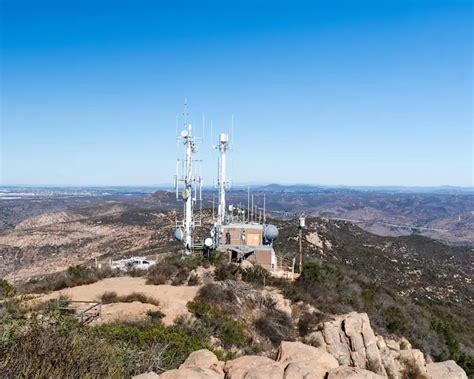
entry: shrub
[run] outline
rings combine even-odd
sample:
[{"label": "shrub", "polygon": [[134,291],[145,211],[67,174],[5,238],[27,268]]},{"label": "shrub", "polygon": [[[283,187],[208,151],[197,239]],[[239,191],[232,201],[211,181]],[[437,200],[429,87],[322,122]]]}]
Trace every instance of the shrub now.
[{"label": "shrub", "polygon": [[3,299],[11,297],[15,294],[15,290],[13,286],[5,279],[0,279],[0,299]]},{"label": "shrub", "polygon": [[246,269],[242,270],[242,279],[243,281],[255,284],[261,285],[265,283],[268,283],[271,276],[270,272],[262,267],[257,265],[251,268]]},{"label": "shrub", "polygon": [[[10,299],[0,304],[0,372],[7,373],[9,377],[95,378],[106,377],[129,377],[148,371],[160,372],[178,367],[191,352],[203,348],[214,350],[208,343],[210,334],[196,322],[177,322],[174,326],[166,327],[159,322],[128,325],[120,323],[94,326],[82,326],[74,319],[56,312],[51,312],[45,317],[25,318],[16,299]],[[156,312],[148,314],[150,318],[161,319],[161,313]],[[224,358],[219,351],[214,351],[219,357]]]},{"label": "shrub", "polygon": [[161,321],[165,316],[166,315],[162,312],[158,310],[154,311],[150,310],[146,312],[146,314],[150,319],[150,321],[155,322],[161,322]]},{"label": "shrub", "polygon": [[210,335],[213,335],[219,338],[225,348],[229,348],[233,346],[242,348],[243,347],[249,347],[249,341],[245,334],[243,326],[231,317],[226,315],[207,300],[198,297],[193,301],[188,303],[188,308],[203,324],[209,331]]},{"label": "shrub", "polygon": [[215,280],[220,281],[226,280],[229,279],[236,279],[237,275],[240,271],[240,266],[238,266],[232,263],[222,262],[216,267],[214,274],[215,276]]},{"label": "shrub", "polygon": [[291,318],[287,313],[277,309],[273,308],[266,311],[264,315],[255,321],[255,325],[257,329],[261,334],[269,339],[274,345],[278,345],[282,341],[289,338],[289,336],[293,329],[293,322]]},{"label": "shrub", "polygon": [[191,274],[188,280],[188,286],[196,286],[200,284],[200,279],[198,275],[194,273],[192,274]]},{"label": "shrub", "polygon": [[109,291],[108,292],[104,292],[101,296],[101,300],[103,304],[107,304],[114,303],[118,302],[118,295],[115,293],[117,292]]},{"label": "shrub", "polygon": [[171,281],[171,284],[175,286],[184,284],[187,280],[189,275],[189,269],[185,267],[182,267],[178,269]]},{"label": "shrub", "polygon": [[158,264],[153,266],[148,270],[147,277],[147,284],[152,284],[154,285],[163,284],[172,279],[172,278],[177,272],[179,268],[175,264],[170,264],[164,263],[166,264]]},{"label": "shrub", "polygon": [[159,306],[159,301],[142,293],[134,292],[128,295],[122,296],[118,296],[115,292],[104,292],[101,297],[102,304],[119,303],[119,302],[126,303],[131,303],[137,301],[146,304],[150,304],[154,305]]},{"label": "shrub", "polygon": [[324,313],[316,312],[304,312],[299,318],[297,325],[299,334],[301,337],[305,336],[309,333],[320,323],[324,321],[325,317]]}]

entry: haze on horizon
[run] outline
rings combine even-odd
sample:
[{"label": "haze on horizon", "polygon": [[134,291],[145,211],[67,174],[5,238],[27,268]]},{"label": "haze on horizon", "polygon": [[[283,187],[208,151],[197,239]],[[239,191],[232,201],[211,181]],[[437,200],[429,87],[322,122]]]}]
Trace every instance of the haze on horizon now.
[{"label": "haze on horizon", "polygon": [[206,128],[200,156],[204,161],[203,174],[206,185],[215,181],[217,160],[210,137],[210,122],[212,118],[214,141],[219,131],[230,131],[231,115],[235,116],[234,145],[229,164],[230,175],[234,183],[261,183],[387,186],[474,186],[472,88],[473,9],[471,1],[376,0],[350,1],[178,1],[124,0],[64,1],[1,0],[1,66],[0,185],[19,184],[104,186],[121,185],[148,185],[171,182],[179,152],[175,142],[175,116],[181,113],[184,96],[188,98],[190,117],[197,134],[202,135],[202,116],[205,112]]}]

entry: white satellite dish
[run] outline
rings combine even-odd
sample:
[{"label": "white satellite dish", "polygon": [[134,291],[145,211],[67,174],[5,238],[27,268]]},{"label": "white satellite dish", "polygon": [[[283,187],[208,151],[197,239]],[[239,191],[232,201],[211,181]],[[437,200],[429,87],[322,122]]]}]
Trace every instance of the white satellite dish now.
[{"label": "white satellite dish", "polygon": [[183,130],[181,133],[181,137],[184,138],[188,137],[188,132],[187,130]]}]

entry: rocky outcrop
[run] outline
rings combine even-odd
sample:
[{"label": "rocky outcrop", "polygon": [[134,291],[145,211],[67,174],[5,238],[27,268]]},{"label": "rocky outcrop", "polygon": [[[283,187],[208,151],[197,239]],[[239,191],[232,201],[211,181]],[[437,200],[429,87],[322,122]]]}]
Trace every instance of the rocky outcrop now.
[{"label": "rocky outcrop", "polygon": [[443,379],[447,378],[452,379],[467,379],[467,376],[464,370],[460,367],[454,362],[454,361],[450,360],[448,361],[435,363],[431,363],[427,365],[427,374],[430,379]]},{"label": "rocky outcrop", "polygon": [[218,360],[215,354],[206,349],[202,349],[191,353],[182,365],[178,369],[167,371],[159,376],[160,379],[184,379],[182,378],[191,379],[224,379],[224,373],[223,369],[224,363]]},{"label": "rocky outcrop", "polygon": [[[329,321],[319,324],[316,330],[308,335],[305,343],[283,341],[280,346],[276,360],[261,356],[242,356],[224,363],[218,360],[214,354],[206,349],[193,352],[179,368],[160,374],[159,379],[176,379],[180,378],[195,379],[342,379],[380,379],[384,378],[399,379],[408,377],[420,379],[467,379],[466,372],[453,361],[426,364],[423,353],[415,348],[405,339],[393,339],[376,336],[370,325],[367,315],[353,312],[345,315],[337,316]],[[139,376],[135,379],[149,379],[153,376]]]},{"label": "rocky outcrop", "polygon": [[426,364],[423,353],[416,349],[412,349],[411,344],[404,338],[397,340],[376,336],[370,325],[369,317],[364,313],[351,312],[347,314],[334,317],[332,320],[319,324],[316,331],[312,332],[305,338],[305,342],[325,350],[337,359],[340,365],[359,368],[371,371],[382,376],[397,379],[404,377],[408,371],[421,378],[427,377]]},{"label": "rocky outcrop", "polygon": [[309,377],[310,378],[319,378],[324,379],[330,370],[339,366],[339,364],[335,358],[330,354],[322,349],[316,348],[312,346],[306,345],[300,342],[289,342],[283,341],[280,346],[277,360],[280,365],[285,368],[284,375],[285,379],[293,379]]},{"label": "rocky outcrop", "polygon": [[340,367],[330,370],[327,379],[383,379],[384,377],[380,375],[374,373],[370,371],[359,368],[352,367],[346,366],[340,366]]}]

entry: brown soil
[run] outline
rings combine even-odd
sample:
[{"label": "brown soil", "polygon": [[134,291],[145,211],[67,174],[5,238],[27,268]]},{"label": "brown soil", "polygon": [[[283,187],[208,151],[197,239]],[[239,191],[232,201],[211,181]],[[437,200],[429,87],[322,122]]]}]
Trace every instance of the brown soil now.
[{"label": "brown soil", "polygon": [[79,286],[56,291],[36,297],[33,301],[36,303],[43,302],[63,296],[77,301],[94,300],[98,300],[104,292],[116,292],[118,296],[124,296],[129,295],[135,292],[143,294],[159,301],[161,306],[157,307],[147,303],[145,308],[142,303],[120,303],[105,305],[103,307],[104,318],[103,322],[115,321],[117,317],[123,320],[135,319],[141,314],[145,315],[148,310],[157,310],[158,309],[164,313],[163,323],[166,325],[172,324],[177,317],[187,313],[187,309],[186,304],[196,296],[199,286],[147,285],[145,278],[121,277],[115,277],[113,278],[108,278],[92,284]]}]

